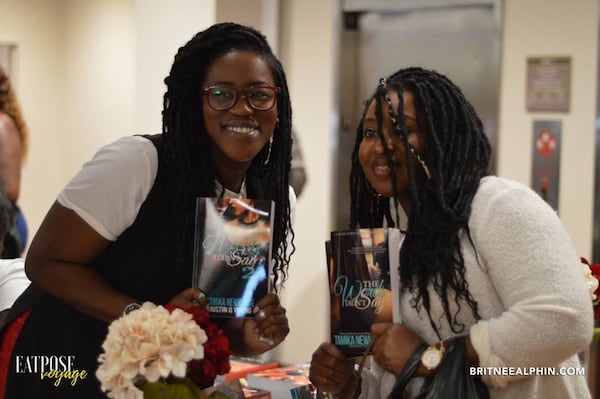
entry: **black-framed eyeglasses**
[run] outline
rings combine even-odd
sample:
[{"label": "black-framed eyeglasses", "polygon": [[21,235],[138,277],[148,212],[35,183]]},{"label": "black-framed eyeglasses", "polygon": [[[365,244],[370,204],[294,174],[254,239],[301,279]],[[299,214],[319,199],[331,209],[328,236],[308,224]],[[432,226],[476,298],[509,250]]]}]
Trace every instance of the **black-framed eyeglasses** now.
[{"label": "black-framed eyeglasses", "polygon": [[256,86],[248,88],[240,89],[224,86],[210,86],[201,91],[207,97],[208,105],[213,109],[219,111],[227,110],[233,107],[236,103],[239,97],[245,98],[247,102],[253,110],[264,111],[270,110],[275,105],[280,88],[268,86]]}]

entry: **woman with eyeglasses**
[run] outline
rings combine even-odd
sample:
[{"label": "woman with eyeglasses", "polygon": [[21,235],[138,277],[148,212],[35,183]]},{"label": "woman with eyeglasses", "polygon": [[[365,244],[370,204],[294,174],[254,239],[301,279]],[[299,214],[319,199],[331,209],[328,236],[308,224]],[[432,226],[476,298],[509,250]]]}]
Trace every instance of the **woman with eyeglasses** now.
[{"label": "woman with eyeglasses", "polygon": [[[264,198],[275,201],[272,254],[274,286],[278,286],[285,280],[293,246],[292,219],[296,196],[288,184],[292,143],[291,134],[291,107],[285,73],[262,34],[251,28],[231,23],[214,25],[197,34],[177,52],[169,75],[165,80],[167,88],[164,98],[162,134],[124,137],[102,148],[64,188],[50,209],[31,245],[26,261],[26,270],[33,283],[17,302],[5,328],[0,361],[0,398],[103,398],[95,373],[108,324],[142,302],[187,306],[206,306],[206,299],[198,289],[191,287],[196,197]],[[252,318],[227,320],[221,326],[228,337],[233,355],[256,355],[268,351],[283,341],[289,331],[288,320],[276,294],[270,293],[258,302]],[[33,355],[72,357],[73,368],[86,371],[88,377],[71,386],[67,380],[55,387],[53,379],[40,379],[40,373],[31,373],[19,363]]]}]

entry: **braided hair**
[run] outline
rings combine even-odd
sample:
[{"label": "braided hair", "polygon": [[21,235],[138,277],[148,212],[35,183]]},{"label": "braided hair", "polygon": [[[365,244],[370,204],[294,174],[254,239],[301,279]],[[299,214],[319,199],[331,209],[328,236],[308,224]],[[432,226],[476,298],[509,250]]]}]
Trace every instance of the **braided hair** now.
[{"label": "braided hair", "polygon": [[[275,210],[272,251],[274,278],[274,283],[286,281],[290,255],[294,252],[293,239],[294,233],[291,225],[288,180],[291,162],[291,149],[292,145],[291,124],[292,113],[286,77],[281,64],[272,51],[264,35],[252,28],[234,23],[218,23],[197,34],[178,50],[169,74],[165,79],[167,89],[163,99],[163,116],[162,129],[164,145],[164,164],[172,177],[173,207],[179,211],[175,212],[178,247],[177,266],[180,270],[189,269],[192,259],[193,225],[196,197],[216,197],[215,176],[210,140],[205,127],[201,110],[201,97],[200,90],[210,65],[218,58],[232,51],[247,51],[255,53],[265,61],[271,70],[275,84],[281,90],[277,100],[278,120],[269,152],[268,142],[253,160],[248,172],[269,176],[266,198],[275,201]],[[291,251],[288,251],[288,233],[291,238]]]},{"label": "braided hair", "polygon": [[16,126],[21,143],[21,157],[25,159],[28,149],[28,129],[24,118],[15,92],[8,76],[2,67],[0,67],[0,112],[4,112],[12,119]]},{"label": "braided hair", "polygon": [[[459,88],[446,77],[434,71],[413,67],[398,71],[382,81],[373,96],[368,100],[356,134],[350,179],[351,205],[351,229],[360,226],[399,226],[398,201],[374,195],[358,160],[358,152],[362,139],[363,121],[369,105],[374,101],[377,105],[378,135],[383,141],[381,103],[386,101],[395,126],[394,134],[399,135],[406,150],[410,196],[412,200],[405,239],[400,252],[400,275],[402,287],[412,294],[411,304],[417,309],[422,305],[427,313],[432,327],[439,337],[439,326],[431,317],[431,298],[427,289],[430,283],[442,302],[445,318],[455,333],[463,331],[465,326],[456,320],[462,303],[466,302],[476,319],[480,318],[476,302],[469,292],[465,274],[465,265],[460,243],[461,234],[465,233],[473,245],[468,225],[472,202],[482,177],[488,175],[491,148],[480,119]],[[412,93],[424,150],[418,157],[411,151],[404,112],[403,91]],[[398,193],[390,150],[384,145],[391,173],[394,192]],[[387,94],[390,90],[397,92],[399,99],[398,109],[393,110]],[[420,161],[427,165],[428,179],[419,166]],[[457,307],[456,313],[451,315],[450,304],[453,299]],[[396,218],[392,218],[391,206],[396,207]],[[454,298],[449,298],[449,292],[455,292]]]}]

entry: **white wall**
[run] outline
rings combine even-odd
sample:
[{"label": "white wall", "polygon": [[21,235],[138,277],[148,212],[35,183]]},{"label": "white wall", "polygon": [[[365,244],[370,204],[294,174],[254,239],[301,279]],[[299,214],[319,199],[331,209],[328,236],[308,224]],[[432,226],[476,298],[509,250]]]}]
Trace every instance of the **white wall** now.
[{"label": "white wall", "polygon": [[18,46],[16,74],[13,78],[30,131],[31,143],[28,159],[23,169],[20,202],[29,221],[30,229],[35,230],[43,217],[49,205],[55,197],[60,182],[63,178],[61,172],[64,144],[60,138],[63,127],[62,113],[63,93],[61,60],[63,51],[60,41],[61,36],[60,21],[61,13],[60,0],[36,0],[24,1],[0,0],[0,42]]},{"label": "white wall", "polygon": [[[532,154],[532,120],[547,119],[562,121],[562,142],[560,172],[559,214],[581,256],[591,257],[593,212],[595,131],[594,124],[595,119],[597,84],[598,0],[577,0],[575,7],[573,2],[564,0],[504,0],[504,30],[501,75],[498,174],[515,179],[529,185],[531,176]],[[572,67],[571,82],[571,104],[569,113],[528,113],[525,108],[526,58],[533,56],[558,56],[571,56]]]},{"label": "white wall", "polygon": [[[133,131],[135,68],[134,6],[134,0],[62,0],[62,12],[59,20],[62,30],[62,34],[59,44],[63,49],[60,64],[64,97],[60,112],[61,118],[60,140],[62,165],[61,169],[62,179],[64,183],[81,168],[82,164],[90,158],[98,148]],[[32,147],[37,145],[37,141],[32,139]]]},{"label": "white wall", "polygon": [[141,133],[148,134],[161,132],[162,121],[163,95],[166,89],[164,79],[168,74],[175,55],[178,49],[182,46],[198,32],[207,28],[215,21],[215,0],[171,0],[167,1],[155,0],[136,0],[135,30],[136,36],[136,46],[132,49],[137,55],[137,62],[135,78],[136,85],[135,92],[135,129],[123,134]]},{"label": "white wall", "polygon": [[336,83],[335,78],[337,51],[337,15],[339,6],[337,0],[306,0],[300,1],[282,0],[280,55],[287,75],[294,116],[293,122],[301,143],[308,179],[303,192],[297,203],[295,231],[297,252],[292,260],[289,279],[282,297],[287,308],[291,331],[287,339],[272,355],[284,363],[307,361],[315,349],[328,336],[329,314],[327,309],[329,302],[324,243],[330,232],[330,213],[331,196],[339,194],[330,192],[332,177],[332,141],[336,130],[334,112]]}]

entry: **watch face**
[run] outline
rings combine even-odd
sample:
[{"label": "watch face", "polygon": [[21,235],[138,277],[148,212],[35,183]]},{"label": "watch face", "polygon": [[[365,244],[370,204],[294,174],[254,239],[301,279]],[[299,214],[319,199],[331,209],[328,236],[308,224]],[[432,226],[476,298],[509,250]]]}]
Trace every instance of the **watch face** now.
[{"label": "watch face", "polygon": [[435,347],[431,346],[424,351],[422,355],[421,360],[424,366],[429,370],[434,369],[440,364],[442,360],[443,352],[439,349]]},{"label": "watch face", "polygon": [[123,314],[126,315],[130,313],[135,310],[140,309],[142,306],[138,303],[132,303],[128,305],[125,307]]}]

